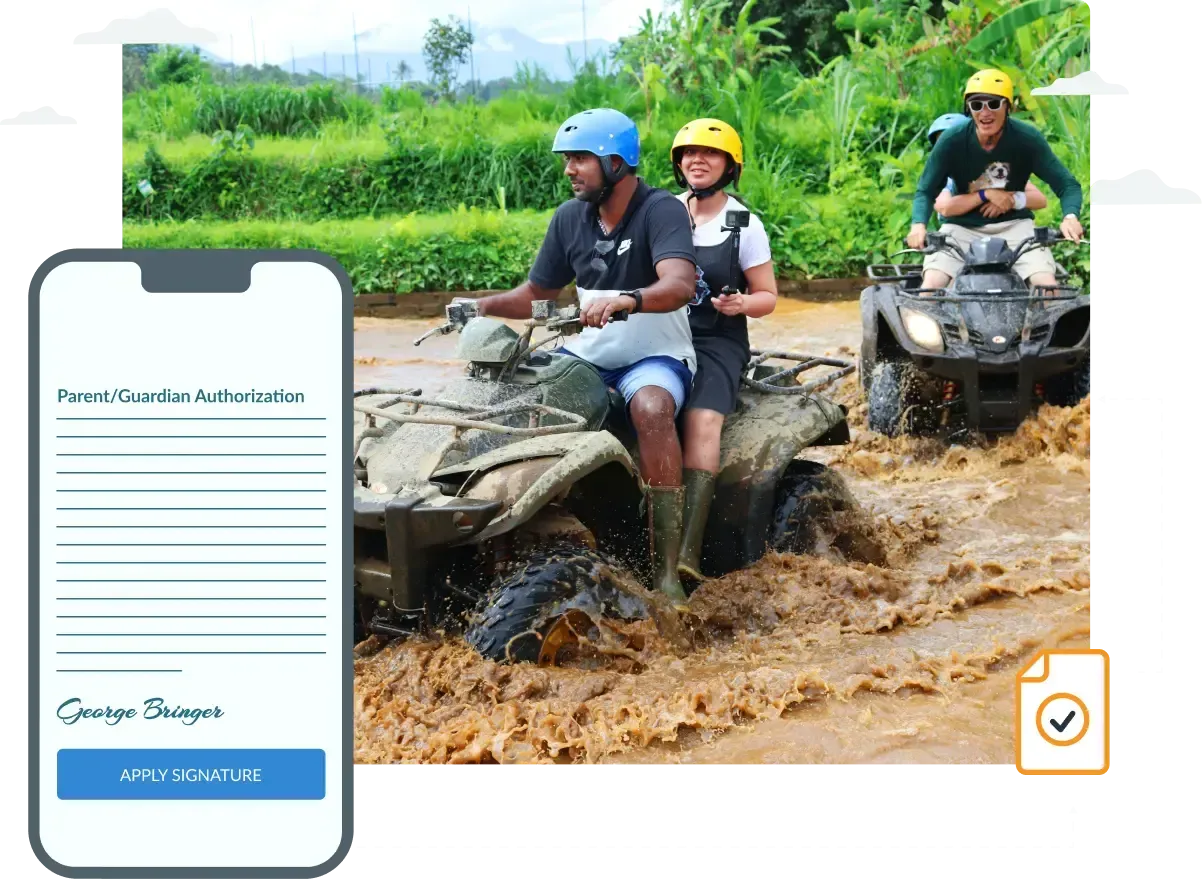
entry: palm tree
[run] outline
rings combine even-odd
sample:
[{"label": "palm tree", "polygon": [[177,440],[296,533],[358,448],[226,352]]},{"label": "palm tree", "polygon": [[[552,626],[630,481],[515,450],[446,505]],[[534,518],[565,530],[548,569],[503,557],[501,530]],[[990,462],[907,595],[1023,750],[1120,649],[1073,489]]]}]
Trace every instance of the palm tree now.
[{"label": "palm tree", "polygon": [[412,72],[411,66],[405,61],[401,60],[396,67],[396,75],[402,84],[406,82],[407,78]]}]

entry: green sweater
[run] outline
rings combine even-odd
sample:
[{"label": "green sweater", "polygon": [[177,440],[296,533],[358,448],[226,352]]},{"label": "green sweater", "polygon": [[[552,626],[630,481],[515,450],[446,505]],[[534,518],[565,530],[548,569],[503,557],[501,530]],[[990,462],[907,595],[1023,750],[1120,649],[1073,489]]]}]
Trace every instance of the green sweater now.
[{"label": "green sweater", "polygon": [[[1022,192],[1032,174],[1045,181],[1058,196],[1064,214],[1081,214],[1082,190],[1080,184],[1054,154],[1042,134],[1032,124],[1008,118],[999,140],[992,151],[983,150],[978,138],[975,125],[970,122],[947,130],[940,136],[923,171],[913,203],[912,222],[926,224],[930,217],[935,199],[951,177],[955,182],[957,192],[967,193],[989,188],[999,188],[1014,192]],[[1025,208],[988,219],[978,210],[948,220],[967,228],[1034,217],[1033,212]]]}]

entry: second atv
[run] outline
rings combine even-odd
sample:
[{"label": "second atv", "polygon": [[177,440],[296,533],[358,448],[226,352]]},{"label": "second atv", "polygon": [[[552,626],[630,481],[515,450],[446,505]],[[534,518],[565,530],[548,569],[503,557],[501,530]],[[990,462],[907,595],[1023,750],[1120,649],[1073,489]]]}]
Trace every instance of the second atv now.
[{"label": "second atv", "polygon": [[[354,481],[354,572],[360,636],[404,637],[439,630],[465,630],[468,642],[487,658],[552,662],[573,621],[647,617],[646,594],[620,588],[626,573],[649,583],[648,534],[632,433],[625,424],[625,403],[588,363],[546,346],[580,330],[579,309],[538,301],[523,333],[500,321],[478,317],[471,301],[448,305],[446,323],[430,332],[460,332],[458,355],[469,363],[464,375],[431,400],[416,390],[366,389],[356,393]],[[724,430],[720,469],[703,552],[703,569],[709,577],[749,565],[770,549],[804,552],[825,538],[838,545],[832,519],[854,511],[855,503],[838,476],[821,465],[795,457],[809,446],[846,443],[849,438],[844,409],[812,392],[855,369],[845,360],[757,351],[746,374],[739,406]],[[815,367],[831,368],[828,374],[801,385],[796,377]],[[537,343],[531,339],[536,327],[553,333]],[[772,358],[794,361],[791,366],[769,366]]]},{"label": "second atv", "polygon": [[1062,286],[1029,288],[1012,267],[1028,249],[1066,241],[1058,230],[1041,227],[1012,250],[1001,236],[975,240],[966,253],[946,233],[928,233],[926,249],[901,253],[932,253],[942,249],[953,250],[965,265],[946,289],[922,289],[922,265],[894,264],[868,266],[871,284],[861,295],[862,338],[860,380],[867,394],[869,429],[888,435],[982,432],[989,433],[1013,431],[1042,402],[1073,406],[1089,394],[1090,298],[1077,287]]}]

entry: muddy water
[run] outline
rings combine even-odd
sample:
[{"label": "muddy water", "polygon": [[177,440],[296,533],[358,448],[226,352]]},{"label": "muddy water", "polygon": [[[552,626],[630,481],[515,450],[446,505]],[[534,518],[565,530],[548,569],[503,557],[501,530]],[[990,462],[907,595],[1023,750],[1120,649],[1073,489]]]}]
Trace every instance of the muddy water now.
[{"label": "muddy water", "polygon": [[[830,557],[772,556],[751,569],[702,585],[683,622],[687,644],[669,644],[649,621],[624,627],[632,646],[590,667],[553,669],[487,664],[456,639],[393,645],[356,661],[356,760],[361,762],[586,761],[613,762],[1008,762],[1013,756],[1012,710],[1015,671],[1040,647],[1088,645],[1089,630],[1089,403],[1072,410],[1045,408],[1013,437],[983,446],[948,448],[936,442],[890,441],[867,432],[853,376],[833,393],[851,408],[853,444],[814,451],[814,457],[837,468],[868,512],[890,558],[882,568]],[[431,395],[455,374],[454,337],[439,337],[414,350],[411,341],[436,321],[356,321],[356,385],[421,385]],[[783,300],[774,315],[752,327],[753,346],[823,353],[852,353],[859,341],[857,303],[810,304]]]}]

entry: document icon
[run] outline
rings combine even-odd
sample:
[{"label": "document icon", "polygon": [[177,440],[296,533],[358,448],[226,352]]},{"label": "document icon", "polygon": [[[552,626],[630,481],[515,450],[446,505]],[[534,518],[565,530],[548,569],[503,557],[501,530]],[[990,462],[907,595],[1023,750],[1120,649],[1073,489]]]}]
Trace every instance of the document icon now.
[{"label": "document icon", "polygon": [[1018,675],[1016,690],[1016,762],[1019,772],[1032,775],[1105,773],[1109,765],[1109,657],[1100,648],[1041,651]]}]

